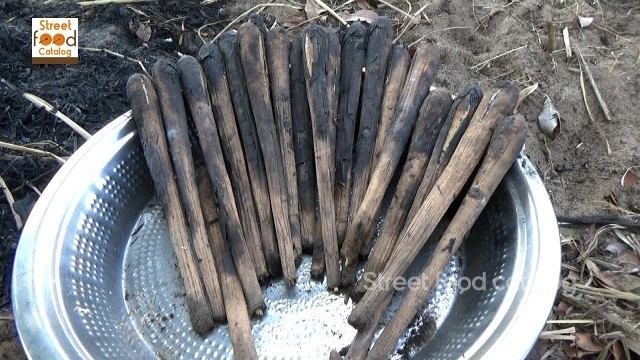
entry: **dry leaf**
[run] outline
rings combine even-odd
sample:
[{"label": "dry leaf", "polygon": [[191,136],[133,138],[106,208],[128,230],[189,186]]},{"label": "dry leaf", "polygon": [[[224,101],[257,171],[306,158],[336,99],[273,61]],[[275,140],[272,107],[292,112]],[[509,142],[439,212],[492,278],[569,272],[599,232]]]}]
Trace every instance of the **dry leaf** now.
[{"label": "dry leaf", "polygon": [[543,110],[538,117],[538,123],[539,127],[543,134],[554,140],[560,130],[560,117],[559,113],[555,107],[552,103],[549,97],[546,97],[544,105]]},{"label": "dry leaf", "polygon": [[291,16],[284,19],[283,20],[282,26],[287,29],[290,28],[299,26],[307,20],[304,16],[298,15],[293,15],[295,16]]},{"label": "dry leaf", "polygon": [[585,351],[595,353],[603,351],[603,346],[593,337],[591,333],[583,332],[575,332],[576,341],[575,339],[576,346]]},{"label": "dry leaf", "polygon": [[606,271],[602,272],[595,263],[586,258],[585,262],[586,266],[599,281],[608,287],[622,291],[628,291],[630,292],[640,288],[640,278],[636,276],[624,273],[618,272]]},{"label": "dry leaf", "polygon": [[594,17],[583,17],[579,16],[578,19],[579,19],[579,23],[581,28],[584,28],[592,24],[594,19],[592,18]]},{"label": "dry leaf", "polygon": [[554,307],[554,311],[556,315],[561,316],[566,316],[568,311],[570,307],[570,305],[566,302],[562,300]]},{"label": "dry leaf", "polygon": [[614,360],[631,360],[627,358],[623,343],[622,342],[618,340],[619,341],[615,341],[611,347],[611,351],[613,355]]},{"label": "dry leaf", "polygon": [[304,10],[308,19],[313,19],[318,17],[320,12],[320,8],[317,3],[313,0],[307,0]]},{"label": "dry leaf", "polygon": [[380,16],[375,12],[371,10],[359,10],[352,14],[347,14],[343,16],[344,20],[348,22],[361,21],[366,22],[370,24],[377,18]]},{"label": "dry leaf", "polygon": [[139,23],[139,25],[136,31],[136,36],[144,42],[148,42],[150,39],[152,33],[151,29],[149,25],[144,23]]},{"label": "dry leaf", "polygon": [[536,83],[520,91],[518,100],[515,108],[516,112],[517,110],[526,97],[527,97],[533,93],[538,87],[538,83]]},{"label": "dry leaf", "polygon": [[372,9],[372,7],[367,0],[356,0],[355,2],[357,6],[361,9],[368,10],[368,9]]},{"label": "dry leaf", "polygon": [[635,268],[640,268],[640,259],[638,255],[634,253],[631,249],[628,250],[621,253],[616,257],[616,261],[617,265],[621,266],[627,270],[631,270]]},{"label": "dry leaf", "polygon": [[624,187],[632,187],[638,184],[639,182],[638,176],[630,169],[628,169],[623,176],[621,180],[621,185]]}]

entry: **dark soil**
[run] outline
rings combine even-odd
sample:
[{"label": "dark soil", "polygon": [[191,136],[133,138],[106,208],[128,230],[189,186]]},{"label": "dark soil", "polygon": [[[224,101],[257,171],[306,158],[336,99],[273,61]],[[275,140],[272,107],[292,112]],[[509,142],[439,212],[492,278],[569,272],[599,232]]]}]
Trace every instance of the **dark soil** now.
[{"label": "dark soil", "polygon": [[[557,212],[566,215],[600,214],[610,212],[605,202],[627,168],[640,165],[640,101],[640,6],[636,0],[570,1],[444,0],[433,0],[425,11],[433,23],[419,25],[402,37],[407,44],[426,34],[437,41],[442,50],[442,66],[435,83],[453,92],[474,81],[486,86],[496,79],[513,78],[521,89],[538,82],[540,88],[524,102],[520,109],[530,123],[526,150],[543,178]],[[204,5],[199,1],[160,0],[156,2],[96,6],[83,8],[70,1],[55,1],[50,5],[24,0],[9,0],[0,3],[0,76],[25,91],[39,95],[93,134],[128,108],[124,90],[127,77],[141,70],[138,64],[108,55],[80,50],[79,65],[61,66],[31,65],[30,53],[31,17],[79,17],[79,39],[80,47],[105,48],[139,60],[148,68],[159,58],[178,59],[179,53],[195,55],[202,41],[196,31],[204,25],[201,34],[207,41],[238,15],[262,1],[245,0]],[[0,84],[0,141],[37,147],[62,156],[69,156],[83,143],[83,139],[53,116],[36,108]],[[35,189],[42,191],[60,166],[55,160],[4,150],[0,151],[0,172],[16,200],[24,219],[38,196]],[[579,45],[615,120],[607,123],[587,82],[587,97],[592,113],[609,141],[612,152],[609,156],[603,141],[588,116],[582,99],[577,58],[566,59],[560,30],[567,26],[573,46]],[[4,196],[0,196],[0,312],[10,312],[10,277],[12,261],[20,234]],[[539,130],[536,121],[547,95],[561,113],[562,128],[556,140],[547,139]],[[0,359],[24,357],[16,340],[12,322],[2,317],[0,321]],[[290,21],[305,14],[281,7],[271,7],[264,11],[268,23]],[[546,24],[549,20],[556,24],[557,52],[548,52],[543,49],[548,37]],[[129,29],[148,25],[152,31],[150,41],[144,42]],[[627,207],[639,206],[638,191],[622,194]],[[594,25],[580,30],[576,15],[594,17]],[[503,56],[478,69],[472,66],[524,45],[528,47]],[[401,14],[382,8],[379,13],[401,20]],[[425,2],[411,1],[414,11]],[[396,1],[396,5],[406,9],[406,3]],[[335,7],[338,1],[325,1]]]}]

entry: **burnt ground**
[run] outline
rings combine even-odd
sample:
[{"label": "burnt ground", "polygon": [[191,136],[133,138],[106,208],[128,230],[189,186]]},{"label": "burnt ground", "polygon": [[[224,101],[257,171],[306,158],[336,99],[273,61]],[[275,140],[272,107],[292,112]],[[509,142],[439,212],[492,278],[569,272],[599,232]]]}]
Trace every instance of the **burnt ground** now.
[{"label": "burnt ground", "polygon": [[[529,123],[526,151],[542,176],[557,213],[570,216],[610,214],[612,189],[617,207],[639,212],[640,184],[619,187],[620,179],[628,168],[640,166],[640,101],[640,5],[634,0],[579,1],[499,0],[433,0],[424,11],[432,21],[418,25],[404,34],[401,40],[410,43],[424,35],[437,40],[442,50],[442,65],[435,84],[455,91],[474,81],[485,86],[498,79],[512,79],[522,88],[538,82],[539,88],[519,107]],[[156,2],[81,7],[70,1],[38,2],[11,0],[0,3],[0,76],[25,91],[39,95],[93,134],[128,109],[124,89],[128,76],[141,70],[138,64],[108,55],[80,50],[80,64],[71,66],[31,66],[30,51],[31,17],[79,17],[79,43],[81,47],[104,48],[140,60],[148,68],[159,58],[177,59],[180,53],[194,55],[202,41],[196,31],[205,24],[200,33],[206,41],[240,14],[261,2],[249,0],[202,5],[200,1],[161,0]],[[64,157],[71,155],[84,140],[53,116],[35,107],[4,86],[0,86],[0,141],[36,147]],[[60,165],[55,160],[2,149],[0,153],[0,174],[16,200],[15,207],[24,218]],[[15,337],[10,306],[10,276],[13,256],[20,235],[4,195],[0,195],[0,358],[24,357]],[[590,86],[586,83],[587,100],[594,118],[610,145],[611,154],[607,153],[605,142],[587,113],[580,88],[580,65],[577,56],[566,59],[561,33],[564,27],[568,27],[572,46],[579,46],[612,114],[613,122],[606,121]],[[541,133],[535,121],[547,96],[560,112],[562,128],[554,141]],[[263,11],[268,23],[299,22],[304,13],[287,7],[270,7]],[[596,238],[563,230],[563,238],[578,245],[565,245],[565,263],[576,267],[575,247]],[[550,358],[567,356],[571,350],[563,350],[564,343],[545,343],[540,344],[540,357],[548,349],[555,350]],[[555,23],[555,51],[544,51],[549,36],[548,22]],[[374,11],[400,21],[403,15],[386,7]],[[134,31],[142,26],[151,28],[150,38],[145,43]],[[593,17],[594,24],[581,29],[577,20],[577,15]],[[615,325],[604,322],[594,332],[615,331]],[[413,12],[423,5],[425,1],[411,1]],[[623,229],[624,234],[638,241],[637,234]],[[407,11],[407,3],[392,1]],[[473,66],[494,57],[486,66]],[[353,12],[355,3],[344,8]],[[334,8],[338,1],[327,1]]]}]

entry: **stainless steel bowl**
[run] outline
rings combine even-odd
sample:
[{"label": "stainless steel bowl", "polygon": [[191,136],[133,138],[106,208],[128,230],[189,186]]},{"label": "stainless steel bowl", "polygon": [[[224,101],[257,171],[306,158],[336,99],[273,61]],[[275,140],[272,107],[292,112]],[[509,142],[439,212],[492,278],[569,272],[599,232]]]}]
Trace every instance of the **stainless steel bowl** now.
[{"label": "stainless steel bowl", "polygon": [[[200,338],[192,331],[186,314],[184,294],[162,212],[154,201],[154,192],[134,125],[126,113],[100,131],[72,156],[53,179],[34,208],[22,234],[16,256],[13,274],[13,305],[19,333],[28,356],[35,359],[48,358],[133,358],[231,358],[232,351],[226,326],[220,326],[205,338]],[[411,328],[400,342],[394,358],[408,357],[438,359],[520,359],[526,355],[543,327],[556,293],[560,266],[560,244],[554,212],[539,177],[528,160],[522,156],[514,165],[492,199],[459,253],[449,264]],[[278,281],[265,288],[268,308],[265,318],[254,322],[253,332],[261,358],[327,358],[328,351],[348,345],[355,332],[345,321],[353,304],[344,304],[343,298],[325,292],[325,286],[308,279],[308,258],[299,269],[300,283],[291,291]],[[467,281],[476,279],[477,289],[465,290]],[[427,246],[421,259],[426,259],[431,248]],[[481,285],[484,276],[485,290]]]}]

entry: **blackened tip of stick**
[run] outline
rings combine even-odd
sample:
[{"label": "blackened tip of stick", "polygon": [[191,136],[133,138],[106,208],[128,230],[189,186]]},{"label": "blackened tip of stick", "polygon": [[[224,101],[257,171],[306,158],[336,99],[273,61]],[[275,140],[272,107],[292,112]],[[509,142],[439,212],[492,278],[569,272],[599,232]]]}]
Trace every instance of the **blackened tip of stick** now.
[{"label": "blackened tip of stick", "polygon": [[267,34],[267,27],[264,18],[260,15],[256,13],[254,13],[249,16],[249,22],[250,22],[256,26],[263,34]]},{"label": "blackened tip of stick", "polygon": [[151,73],[154,78],[160,74],[170,74],[172,77],[177,75],[177,70],[174,64],[171,62],[165,59],[159,59],[153,66],[151,70]]},{"label": "blackened tip of stick", "polygon": [[216,47],[217,48],[214,44],[210,43],[205,43],[207,44],[202,45],[198,53],[197,57],[200,62],[205,61],[207,58],[212,56],[215,51]]},{"label": "blackened tip of stick", "polygon": [[393,25],[391,21],[388,17],[384,16],[380,16],[375,19],[371,24],[371,25],[368,30],[370,34],[371,33],[377,30],[379,31],[381,30],[385,32],[392,32],[393,28]]},{"label": "blackened tip of stick", "polygon": [[476,83],[468,85],[456,95],[456,99],[461,99],[468,96],[471,104],[478,104],[482,98],[483,94],[481,87]]},{"label": "blackened tip of stick", "polygon": [[345,39],[351,37],[355,36],[358,37],[364,37],[367,31],[367,28],[360,22],[356,22],[351,25],[351,26],[347,28],[344,34]]},{"label": "blackened tip of stick", "polygon": [[235,31],[228,31],[224,33],[223,33],[218,40],[218,42],[221,48],[224,46],[235,46],[237,43],[237,32]]}]

